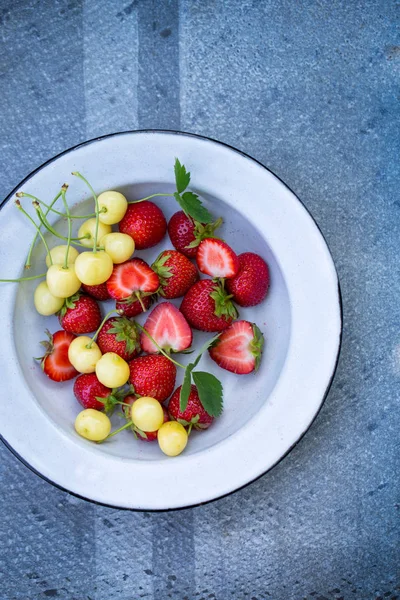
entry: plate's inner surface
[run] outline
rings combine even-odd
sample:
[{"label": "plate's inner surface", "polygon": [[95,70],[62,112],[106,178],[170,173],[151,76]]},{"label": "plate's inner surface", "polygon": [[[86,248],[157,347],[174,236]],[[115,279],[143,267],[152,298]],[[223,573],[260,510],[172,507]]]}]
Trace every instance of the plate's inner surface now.
[{"label": "plate's inner surface", "polygon": [[[266,403],[282,369],[288,349],[291,325],[290,303],[286,286],[279,266],[266,241],[244,216],[221,199],[207,196],[204,202],[215,217],[222,216],[225,221],[218,234],[238,252],[252,251],[261,255],[270,266],[271,284],[268,298],[259,306],[245,309],[239,308],[240,318],[256,322],[265,337],[265,347],[260,369],[257,373],[243,376],[235,375],[219,368],[206,353],[197,368],[212,372],[222,381],[224,389],[224,413],[206,432],[193,432],[185,454],[196,453],[218,443],[238,431]],[[32,398],[26,398],[26,402],[35,401],[52,421],[67,435],[73,437],[77,444],[90,445],[75,433],[73,425],[76,416],[81,409],[72,392],[73,382],[58,384],[47,379],[32,356],[40,356],[41,350],[40,341],[45,339],[45,329],[55,332],[60,326],[56,317],[41,317],[33,307],[33,293],[38,281],[19,283],[14,312],[14,336],[17,355],[22,372],[32,393]],[[136,441],[130,431],[124,431],[106,443],[91,446],[95,452],[107,453],[135,460],[151,460],[164,458],[157,445]],[[117,188],[131,201],[153,193],[174,191],[170,185],[144,183]],[[73,214],[87,214],[93,212],[93,203],[87,196],[84,201],[72,184],[67,195]],[[134,253],[151,264],[161,250],[172,248],[168,235],[157,247]],[[163,211],[167,219],[180,208],[172,198],[156,198],[155,201]],[[33,258],[36,272],[45,271],[44,248],[40,243],[35,250]],[[194,331],[193,347],[198,348],[212,334]],[[115,428],[125,422],[117,410],[112,419]],[[42,199],[48,203],[58,190],[46,190]],[[52,221],[64,235],[67,230],[65,221]],[[114,306],[111,302],[101,303],[103,315]],[[63,242],[50,236],[50,248]],[[179,360],[185,364],[190,361],[190,356],[180,355]],[[183,372],[178,368],[177,385],[181,384]],[[135,319],[143,325],[147,316],[141,315]],[[173,301],[178,307],[182,299]],[[77,221],[75,232],[82,221]],[[96,180],[91,184],[96,188]]]}]

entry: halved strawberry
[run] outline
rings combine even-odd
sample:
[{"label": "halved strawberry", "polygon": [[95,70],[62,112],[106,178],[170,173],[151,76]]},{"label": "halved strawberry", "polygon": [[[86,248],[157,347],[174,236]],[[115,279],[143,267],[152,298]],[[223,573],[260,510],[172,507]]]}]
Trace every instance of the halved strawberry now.
[{"label": "halved strawberry", "polygon": [[103,301],[109,300],[111,298],[108,292],[106,282],[96,285],[91,286],[83,284],[81,285],[81,289],[87,294],[98,300]]},{"label": "halved strawberry", "polygon": [[199,245],[197,252],[196,259],[199,270],[203,273],[209,275],[214,278],[221,278],[234,277],[239,269],[239,258],[226,242],[219,239],[206,238]]},{"label": "halved strawberry", "polygon": [[[192,342],[192,331],[183,314],[170,302],[165,302],[156,306],[152,311],[146,321],[144,328],[154,339],[161,348],[168,352],[179,352],[188,349]],[[150,354],[154,354],[160,351],[156,346],[142,331],[140,340],[143,350]]]},{"label": "halved strawberry", "polygon": [[111,297],[120,300],[126,299],[132,295],[136,296],[138,300],[144,295],[148,295],[154,293],[158,290],[160,282],[158,276],[145,261],[139,258],[134,258],[123,263],[114,266],[113,271],[107,282],[107,288]]},{"label": "halved strawberry", "polygon": [[48,377],[54,381],[61,382],[69,380],[79,375],[78,371],[73,367],[68,358],[68,350],[71,343],[76,337],[75,335],[63,330],[58,331],[52,334],[46,329],[46,333],[49,339],[40,343],[45,347],[46,351],[44,356],[36,360],[41,360],[41,365],[44,372]]},{"label": "halved strawberry", "polygon": [[235,322],[226,330],[222,333],[214,344],[209,350],[210,357],[221,367],[231,372],[238,374],[247,374],[257,369],[260,362],[264,340],[263,335],[256,324],[242,320]]}]

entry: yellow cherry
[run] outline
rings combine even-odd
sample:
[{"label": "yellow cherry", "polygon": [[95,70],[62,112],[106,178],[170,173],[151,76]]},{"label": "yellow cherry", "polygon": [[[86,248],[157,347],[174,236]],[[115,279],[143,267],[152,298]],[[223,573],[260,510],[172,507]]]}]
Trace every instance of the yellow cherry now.
[{"label": "yellow cherry", "polygon": [[124,359],[114,352],[106,352],[96,364],[96,375],[99,381],[104,385],[111,388],[119,387],[125,385],[129,379],[130,371],[128,363]]},{"label": "yellow cherry", "polygon": [[62,265],[56,264],[49,267],[46,276],[46,280],[49,291],[53,296],[61,298],[66,298],[75,294],[79,289],[81,285],[81,282],[78,278],[75,269],[75,264],[70,265],[66,268]]},{"label": "yellow cherry", "polygon": [[39,314],[45,316],[49,316],[54,314],[58,312],[62,307],[64,303],[64,298],[56,297],[51,294],[48,287],[46,281],[42,281],[36,288],[34,294],[34,303],[35,307]]},{"label": "yellow cherry", "polygon": [[104,224],[112,225],[120,222],[126,212],[128,207],[128,203],[124,195],[119,192],[110,190],[102,193],[98,196],[99,214],[99,220]]},{"label": "yellow cherry", "polygon": [[114,264],[119,264],[128,260],[132,255],[135,249],[135,243],[132,237],[123,233],[116,232],[114,233],[110,233],[106,235],[100,240],[100,244],[111,258]]},{"label": "yellow cherry", "polygon": [[[65,256],[67,248],[67,245],[60,245],[54,247],[50,250],[50,254],[52,259],[52,264],[59,264],[63,265],[65,261]],[[74,247],[70,246],[68,256],[68,265],[74,264],[79,252]],[[46,255],[46,262],[47,268],[51,266],[49,255]]]},{"label": "yellow cherry", "polygon": [[158,439],[159,446],[163,453],[171,457],[179,455],[186,447],[188,440],[188,435],[186,430],[182,424],[176,421],[170,421],[163,424],[158,431],[157,439]]},{"label": "yellow cherry", "polygon": [[98,251],[96,252],[83,252],[79,254],[74,265],[77,276],[81,282],[87,285],[98,285],[108,280],[113,270],[113,263],[111,258],[105,251]]},{"label": "yellow cherry", "polygon": [[75,429],[78,434],[86,439],[99,442],[104,440],[109,434],[111,430],[111,422],[107,415],[94,409],[85,409],[78,414],[75,421]]},{"label": "yellow cherry", "polygon": [[141,397],[132,404],[131,413],[132,422],[136,427],[145,432],[153,432],[159,430],[164,420],[164,415],[162,407],[159,401],[151,397]]},{"label": "yellow cherry", "polygon": [[[93,248],[94,242],[95,233],[96,225],[96,218],[90,218],[83,223],[79,229],[78,233],[78,237],[88,236],[89,237],[80,240],[80,243],[89,248]],[[111,226],[103,223],[99,221],[98,230],[98,234],[97,239],[98,241],[107,234],[112,232]]]},{"label": "yellow cherry", "polygon": [[100,348],[89,336],[79,336],[72,341],[68,349],[68,359],[77,371],[81,373],[91,373],[95,372],[97,362],[101,359],[102,355]]}]

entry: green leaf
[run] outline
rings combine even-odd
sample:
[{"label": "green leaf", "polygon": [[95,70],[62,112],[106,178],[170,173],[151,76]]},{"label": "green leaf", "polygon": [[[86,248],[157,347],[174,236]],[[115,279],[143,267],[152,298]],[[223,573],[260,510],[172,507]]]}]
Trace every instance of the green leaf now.
[{"label": "green leaf", "polygon": [[192,217],[196,221],[207,224],[213,222],[213,218],[210,212],[204,207],[197,194],[193,192],[184,192],[181,196],[183,203],[182,207],[184,211]]},{"label": "green leaf", "polygon": [[192,371],[195,365],[190,363],[186,368],[180,394],[180,404],[179,408],[182,413],[186,410],[189,396],[191,391],[191,379]]},{"label": "green leaf", "polygon": [[204,372],[194,372],[192,377],[197,388],[200,400],[205,410],[210,416],[217,417],[222,413],[223,405],[223,390],[221,382],[212,374]]},{"label": "green leaf", "polygon": [[185,166],[181,165],[180,161],[176,158],[175,161],[174,170],[175,174],[176,186],[178,194],[182,193],[188,186],[190,182],[190,172],[187,172]]}]

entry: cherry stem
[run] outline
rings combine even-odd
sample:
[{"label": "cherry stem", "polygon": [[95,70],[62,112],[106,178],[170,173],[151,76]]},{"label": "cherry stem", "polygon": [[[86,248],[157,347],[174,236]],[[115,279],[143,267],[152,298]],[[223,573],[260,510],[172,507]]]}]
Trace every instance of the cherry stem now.
[{"label": "cherry stem", "polygon": [[193,427],[193,423],[189,423],[189,426],[187,432],[188,437],[189,437]]},{"label": "cherry stem", "polygon": [[32,223],[36,230],[36,234],[39,235],[45,247],[51,266],[53,263],[49,248],[45,239],[41,231],[40,232],[40,228],[34,220],[25,210],[22,206],[19,200],[15,200],[15,204],[19,211],[23,213],[30,221]]},{"label": "cherry stem", "polygon": [[142,300],[141,296],[139,292],[136,292],[135,295],[141,306],[143,312],[146,312],[146,308]]},{"label": "cherry stem", "polygon": [[78,172],[72,172],[72,176],[73,175],[79,178],[86,183],[86,184],[90,190],[93,195],[95,202],[95,209],[96,223],[94,241],[93,248],[93,252],[96,252],[97,250],[98,226],[99,228],[99,214],[100,210],[99,209],[98,198],[92,186],[82,174]]},{"label": "cherry stem", "polygon": [[111,437],[112,437],[125,429],[126,429],[132,426],[133,424],[132,420],[131,420],[122,426],[118,429],[108,435],[103,441],[105,441]]},{"label": "cherry stem", "polygon": [[[40,220],[46,229],[56,237],[65,241],[68,241],[68,238],[62,235],[53,228],[47,220],[38,202],[32,202],[36,210]],[[88,249],[88,247],[83,244],[79,243],[78,239],[79,240],[84,239],[89,239],[89,235],[85,235],[78,238],[71,238],[71,242],[73,245],[82,247]],[[97,248],[100,250],[105,249],[102,247]]]},{"label": "cherry stem", "polygon": [[113,309],[107,313],[101,323],[99,327],[95,333],[92,337],[91,342],[89,342],[86,346],[86,348],[90,349],[92,345],[96,340],[99,333],[106,321],[110,316],[116,313],[119,315],[120,314],[119,310],[115,309]]},{"label": "cherry stem", "polygon": [[[46,208],[64,218],[67,218],[67,214],[66,214],[51,207],[44,202],[39,199],[38,198],[38,202]],[[95,217],[95,213],[90,213],[92,214],[84,215],[71,215],[70,213],[70,218],[73,219],[86,219]],[[99,212],[105,212],[102,208]]]},{"label": "cherry stem", "polygon": [[34,276],[27,277],[14,279],[0,279],[0,282],[16,282],[27,281],[41,278],[46,277],[46,273],[42,273],[44,274],[41,274]]},{"label": "cherry stem", "polygon": [[161,196],[168,197],[173,197],[174,195],[175,194],[163,193],[156,193],[138,200],[128,202],[128,204],[134,204],[142,202],[148,200],[152,198]]},{"label": "cherry stem", "polygon": [[164,351],[150,334],[138,323],[136,323],[136,325],[139,329],[141,331],[148,337],[161,353],[173,363],[177,366],[181,368],[186,369],[186,367],[180,363],[174,360],[168,353]]},{"label": "cherry stem", "polygon": [[62,191],[61,193],[63,202],[67,216],[68,220],[68,235],[67,248],[65,254],[65,258],[63,268],[66,269],[68,268],[68,259],[71,241],[72,233],[72,220],[71,222],[69,207],[66,198],[66,191],[69,185],[65,184],[62,187]]}]

